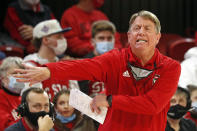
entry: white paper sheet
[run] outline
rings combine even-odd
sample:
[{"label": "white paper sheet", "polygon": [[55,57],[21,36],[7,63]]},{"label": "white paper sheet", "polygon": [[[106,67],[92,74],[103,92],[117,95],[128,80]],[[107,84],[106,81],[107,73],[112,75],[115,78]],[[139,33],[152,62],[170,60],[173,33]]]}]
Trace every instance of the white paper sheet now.
[{"label": "white paper sheet", "polygon": [[99,108],[101,109],[101,113],[99,114],[95,113],[97,112],[92,112],[90,108],[90,104],[92,100],[93,99],[79,90],[77,89],[71,89],[69,100],[69,105],[70,105],[84,114],[85,114],[90,117],[102,124],[103,124],[106,116],[107,110],[107,108],[105,107]]}]

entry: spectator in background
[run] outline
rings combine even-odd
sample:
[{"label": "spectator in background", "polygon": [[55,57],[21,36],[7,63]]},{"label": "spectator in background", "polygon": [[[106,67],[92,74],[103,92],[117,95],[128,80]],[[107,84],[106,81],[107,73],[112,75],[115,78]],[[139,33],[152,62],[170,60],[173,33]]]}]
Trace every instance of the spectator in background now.
[{"label": "spectator in background", "polygon": [[185,118],[190,119],[195,122],[195,123],[197,127],[197,86],[192,85],[188,85],[187,87],[189,90],[191,97],[192,105],[191,103],[192,109],[190,110],[189,111],[186,115]]},{"label": "spectator in background", "polygon": [[31,52],[35,50],[31,43],[31,41],[33,37],[33,27],[38,23],[45,20],[52,19],[54,18],[54,16],[48,6],[44,5],[39,1],[41,0],[17,0],[13,2],[8,6],[8,7],[6,16],[4,22],[4,26],[7,31],[8,31],[12,38],[25,47],[25,48],[27,52]]},{"label": "spectator in background", "polygon": [[183,117],[191,107],[191,103],[190,94],[186,89],[179,87],[178,88],[176,92],[173,96],[170,101],[170,108],[167,114],[168,115],[167,119],[167,123],[165,131],[197,131],[197,129],[195,123],[190,120],[183,118]]},{"label": "spectator in background", "polygon": [[39,88],[32,87],[23,92],[21,102],[22,103],[18,106],[17,111],[22,118],[16,123],[12,125],[5,129],[5,131],[49,131],[53,126],[54,125],[52,119],[54,117],[54,113],[53,106],[49,101],[49,98],[47,94],[43,89]]},{"label": "spectator in background", "polygon": [[[95,49],[83,57],[87,58],[93,58],[93,57],[101,55],[113,49],[114,48],[115,38],[116,29],[114,24],[112,22],[105,20],[100,20],[93,23],[91,29],[91,37],[92,35],[91,43]],[[94,97],[99,93],[105,93],[105,87],[106,89],[104,82],[98,81],[90,81],[86,80],[84,81],[79,81],[80,89],[90,96],[93,97]],[[98,130],[99,124],[97,121],[94,121],[95,126]]]},{"label": "spectator in background", "polygon": [[[115,26],[112,22],[105,20],[101,20],[97,21],[92,24],[91,31],[92,37],[91,42],[92,46],[93,44],[94,50],[89,53],[83,57],[87,58],[90,58],[104,54],[104,53],[109,51],[113,49],[114,48],[115,36],[116,30]],[[104,83],[103,82],[95,81],[81,81],[79,82],[80,86],[80,89],[84,90],[85,88],[90,87],[87,89],[88,91],[89,89],[88,94],[87,91],[85,92],[89,95],[92,97],[93,97],[99,93],[104,91],[105,87]]]},{"label": "spectator in background", "polygon": [[0,100],[0,130],[2,131],[10,125],[18,121],[20,117],[19,117],[15,111],[15,110],[20,103],[21,97],[20,99],[20,94],[21,90],[25,87],[25,84],[23,83],[17,82],[15,78],[12,76],[14,72],[14,68],[24,68],[22,64],[22,59],[18,57],[8,57],[4,59],[0,66],[0,75],[1,81]]},{"label": "spectator in background", "polygon": [[185,53],[184,58],[184,59],[181,63],[181,74],[179,80],[179,86],[184,87],[182,88],[187,88],[188,85],[193,85],[197,86],[197,47],[194,47],[190,49]]},{"label": "spectator in background", "polygon": [[114,48],[115,38],[116,29],[114,24],[112,22],[105,20],[101,20],[97,21],[92,24],[91,33],[92,38],[91,39],[91,44],[92,44],[94,48],[95,49],[84,57],[88,58],[92,58],[92,57],[101,55],[113,49]]},{"label": "spectator in background", "polygon": [[54,127],[55,131],[96,131],[96,128],[94,127],[93,120],[90,118],[82,114],[69,105],[69,99],[70,91],[68,90],[60,90],[55,96],[53,100],[54,105],[56,113],[57,113],[56,118],[54,122]]},{"label": "spectator in background", "polygon": [[[68,31],[72,28],[68,28],[62,29],[58,21],[54,19],[52,20],[47,20],[39,23],[34,27],[33,32],[33,43],[38,50],[38,52],[27,56],[24,58],[24,62],[28,65],[33,66],[41,66],[48,63],[52,62],[56,62],[59,61],[57,55],[60,55],[64,53],[64,52],[67,48],[67,43],[65,38],[64,37],[63,33]],[[79,88],[78,85],[77,81],[70,80],[66,80],[60,81],[62,80],[56,81],[51,81],[49,80],[42,83],[43,85],[44,90],[47,92],[50,98],[54,98],[53,97],[57,92],[63,88],[70,88],[75,87]]]},{"label": "spectator in background", "polygon": [[[66,10],[63,14],[62,18],[61,19],[61,24],[63,28],[68,27],[72,27],[72,31],[66,34],[65,35],[68,41],[68,51],[69,55],[77,57],[83,57],[94,50],[94,48],[92,44],[91,43],[91,24],[96,21],[101,20],[108,20],[107,16],[105,14],[95,8],[101,6],[104,2],[104,0],[79,0],[79,3]],[[122,46],[119,39],[119,35],[117,34],[115,47],[119,48],[123,47]]]}]

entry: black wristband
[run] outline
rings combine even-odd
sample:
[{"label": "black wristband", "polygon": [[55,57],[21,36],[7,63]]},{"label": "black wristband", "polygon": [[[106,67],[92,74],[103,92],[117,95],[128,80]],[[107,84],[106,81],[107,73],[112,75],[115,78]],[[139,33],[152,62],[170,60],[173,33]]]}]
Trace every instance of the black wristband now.
[{"label": "black wristband", "polygon": [[108,95],[107,98],[107,100],[110,108],[112,105],[112,95]]}]

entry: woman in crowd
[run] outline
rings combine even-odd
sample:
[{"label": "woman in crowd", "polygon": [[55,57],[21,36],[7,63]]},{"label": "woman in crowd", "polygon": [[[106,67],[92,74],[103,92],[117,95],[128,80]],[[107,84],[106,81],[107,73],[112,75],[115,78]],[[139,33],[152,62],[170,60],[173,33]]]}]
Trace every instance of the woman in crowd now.
[{"label": "woman in crowd", "polygon": [[69,99],[70,91],[68,90],[61,90],[55,95],[53,101],[56,113],[56,118],[54,122],[54,127],[55,131],[96,131],[95,126],[94,128],[93,120],[89,118],[88,117],[83,115],[79,112],[69,105]]}]

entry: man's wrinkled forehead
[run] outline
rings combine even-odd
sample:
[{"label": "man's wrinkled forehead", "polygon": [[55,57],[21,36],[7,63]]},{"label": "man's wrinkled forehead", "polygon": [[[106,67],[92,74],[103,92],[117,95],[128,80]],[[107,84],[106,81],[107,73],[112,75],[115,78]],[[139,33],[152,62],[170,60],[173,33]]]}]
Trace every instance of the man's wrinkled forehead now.
[{"label": "man's wrinkled forehead", "polygon": [[[152,26],[156,26],[154,22],[154,20],[153,22],[150,18],[141,16],[137,16],[131,24],[130,22],[130,26],[136,25],[140,25],[143,26],[141,25]],[[140,22],[139,20],[140,18]]]},{"label": "man's wrinkled forehead", "polygon": [[33,102],[36,97],[41,96],[47,99],[48,101],[49,98],[47,93],[45,92],[39,93],[31,91],[30,91],[27,96],[26,98],[27,102]]}]

